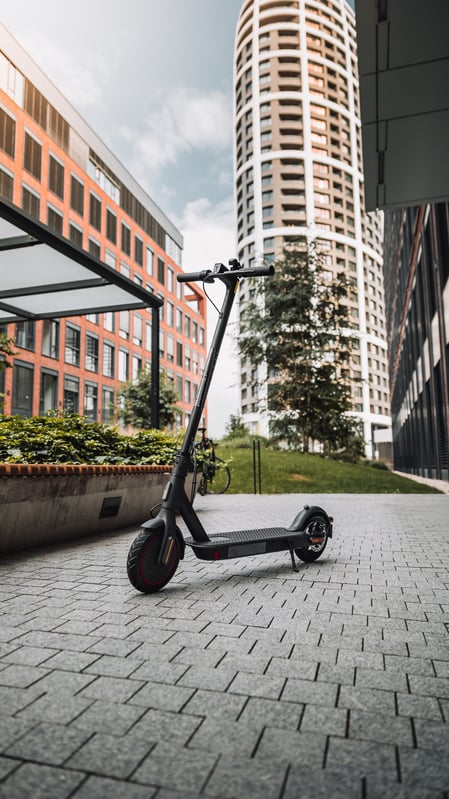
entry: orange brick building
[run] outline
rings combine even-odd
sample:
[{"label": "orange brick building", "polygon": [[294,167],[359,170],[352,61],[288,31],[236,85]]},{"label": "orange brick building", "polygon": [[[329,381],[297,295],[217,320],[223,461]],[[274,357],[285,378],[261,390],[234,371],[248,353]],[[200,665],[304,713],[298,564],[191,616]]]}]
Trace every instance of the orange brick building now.
[{"label": "orange brick building", "polygon": [[[185,426],[205,360],[206,330],[206,305],[204,295],[198,288],[176,283],[176,276],[181,270],[183,237],[170,220],[151,199],[4,27],[0,23],[0,196],[153,293],[164,301],[160,314],[159,352],[161,367],[180,399],[176,427]],[[94,314],[70,318],[38,321],[31,319],[3,326],[2,331],[15,338],[17,355],[13,359],[13,368],[0,372],[0,391],[4,396],[3,412],[7,414],[36,415],[55,409],[78,412],[97,421],[117,421],[117,389],[151,364],[152,334],[151,313],[151,309]]]}]

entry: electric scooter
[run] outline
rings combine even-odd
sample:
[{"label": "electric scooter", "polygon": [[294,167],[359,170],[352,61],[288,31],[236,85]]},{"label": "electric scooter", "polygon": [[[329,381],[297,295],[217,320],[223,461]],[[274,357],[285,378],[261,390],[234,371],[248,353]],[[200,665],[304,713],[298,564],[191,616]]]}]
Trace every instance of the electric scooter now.
[{"label": "electric scooter", "polygon": [[[201,282],[205,284],[219,281],[225,285],[225,294],[195,402],[180,451],[176,456],[171,475],[163,493],[161,507],[157,516],[143,523],[141,531],[132,544],[128,554],[127,571],[130,582],[138,590],[144,593],[154,593],[164,587],[174,575],[180,559],[184,558],[186,545],[191,548],[196,557],[203,560],[216,561],[282,551],[289,551],[293,570],[299,571],[295,558],[307,563],[312,562],[321,556],[332,533],[333,520],[321,507],[305,505],[288,527],[278,527],[207,534],[185,491],[186,478],[192,470],[195,441],[215,367],[240,279],[252,277],[266,277],[274,273],[273,265],[242,268],[237,259],[231,259],[228,268],[221,263],[215,264],[214,268],[177,276],[178,282]],[[176,523],[177,513],[181,516],[190,534],[186,538]]]}]

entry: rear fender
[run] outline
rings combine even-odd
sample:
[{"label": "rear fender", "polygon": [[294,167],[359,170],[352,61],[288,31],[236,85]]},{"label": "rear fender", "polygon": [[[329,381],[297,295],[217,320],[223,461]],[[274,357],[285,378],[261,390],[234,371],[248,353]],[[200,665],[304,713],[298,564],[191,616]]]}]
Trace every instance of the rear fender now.
[{"label": "rear fender", "polygon": [[290,526],[286,529],[290,532],[299,532],[305,530],[306,527],[311,517],[318,513],[325,517],[327,531],[326,532],[328,537],[331,538],[333,533],[332,526],[333,519],[319,506],[310,506],[306,505],[297,515]]}]

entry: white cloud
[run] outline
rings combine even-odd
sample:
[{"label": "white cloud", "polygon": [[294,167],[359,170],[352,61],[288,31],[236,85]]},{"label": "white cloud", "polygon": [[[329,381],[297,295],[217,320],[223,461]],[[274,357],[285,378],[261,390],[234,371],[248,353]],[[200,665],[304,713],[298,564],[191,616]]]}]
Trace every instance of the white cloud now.
[{"label": "white cloud", "polygon": [[154,173],[169,164],[174,164],[182,153],[190,153],[195,150],[221,151],[230,147],[232,138],[232,117],[229,97],[224,93],[216,90],[208,91],[184,87],[179,87],[171,93],[154,99],[151,114],[146,117],[143,128],[135,131],[124,125],[120,130],[121,136],[133,145],[136,164]]},{"label": "white cloud", "polygon": [[111,80],[111,70],[105,60],[97,53],[85,53],[75,56],[69,51],[50,43],[45,39],[34,38],[28,41],[23,39],[24,48],[31,52],[39,53],[39,67],[46,73],[61,92],[80,113],[90,109],[97,110],[105,106],[105,85],[107,80]]}]

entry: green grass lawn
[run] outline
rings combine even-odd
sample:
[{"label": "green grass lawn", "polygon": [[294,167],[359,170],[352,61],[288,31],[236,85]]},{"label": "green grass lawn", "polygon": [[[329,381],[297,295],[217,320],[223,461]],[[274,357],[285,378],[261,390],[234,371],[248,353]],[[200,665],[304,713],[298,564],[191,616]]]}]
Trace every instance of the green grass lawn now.
[{"label": "green grass lawn", "polygon": [[[285,493],[442,493],[434,488],[395,474],[390,471],[369,466],[340,462],[314,455],[288,451],[274,451],[261,447],[261,481],[262,493],[268,494]],[[240,449],[218,445],[216,455],[228,461],[231,474],[231,483],[228,493],[253,493],[254,489],[252,449]]]}]

